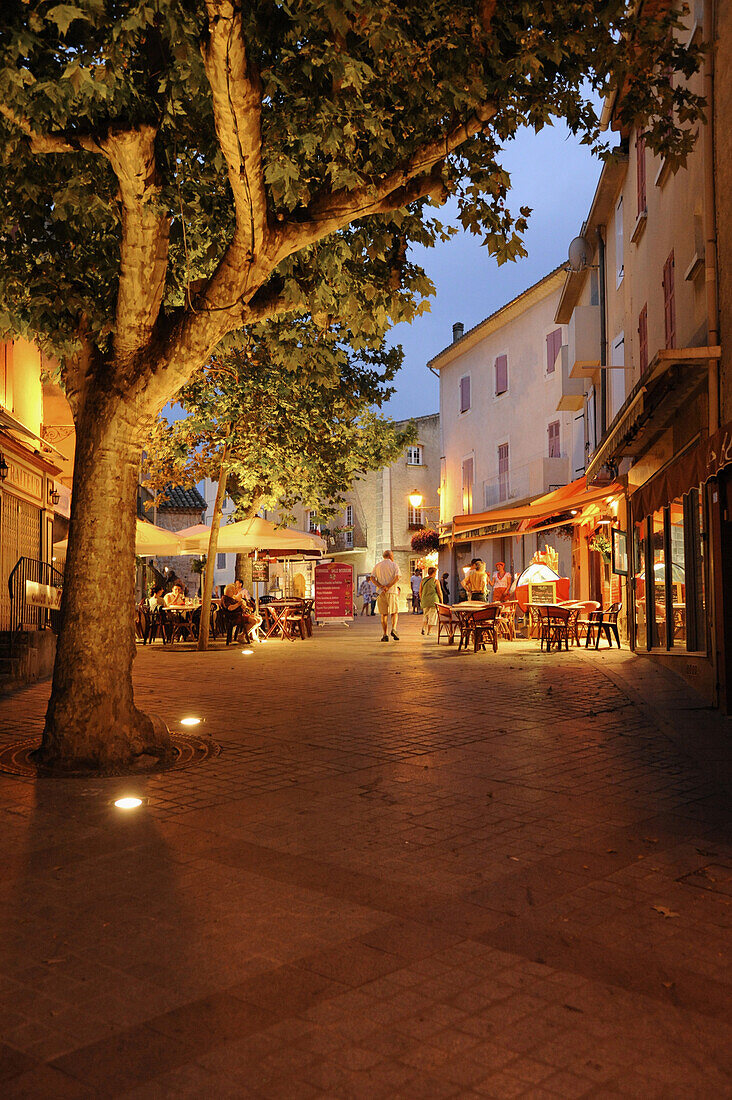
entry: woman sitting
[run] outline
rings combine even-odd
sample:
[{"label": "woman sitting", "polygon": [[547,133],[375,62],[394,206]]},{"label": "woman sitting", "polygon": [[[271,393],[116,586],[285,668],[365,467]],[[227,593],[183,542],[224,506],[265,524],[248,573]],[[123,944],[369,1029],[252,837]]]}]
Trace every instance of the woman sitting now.
[{"label": "woman sitting", "polygon": [[235,580],[232,584],[226,585],[220,604],[226,625],[227,645],[231,643],[234,632],[243,629],[247,643],[252,641],[252,634],[261,624],[262,618],[251,610],[247,603],[241,580]]}]

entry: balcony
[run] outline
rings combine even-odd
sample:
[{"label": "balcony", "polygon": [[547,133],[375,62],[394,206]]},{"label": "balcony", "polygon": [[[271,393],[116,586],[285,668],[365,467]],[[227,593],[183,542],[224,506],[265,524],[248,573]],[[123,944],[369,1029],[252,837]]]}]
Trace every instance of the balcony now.
[{"label": "balcony", "polygon": [[578,306],[573,311],[568,327],[568,377],[573,380],[586,378],[600,367],[600,306]]},{"label": "balcony", "polygon": [[579,377],[571,377],[569,369],[569,345],[562,345],[559,358],[561,373],[561,395],[557,407],[557,411],[577,411],[582,409],[584,404],[584,379]]}]

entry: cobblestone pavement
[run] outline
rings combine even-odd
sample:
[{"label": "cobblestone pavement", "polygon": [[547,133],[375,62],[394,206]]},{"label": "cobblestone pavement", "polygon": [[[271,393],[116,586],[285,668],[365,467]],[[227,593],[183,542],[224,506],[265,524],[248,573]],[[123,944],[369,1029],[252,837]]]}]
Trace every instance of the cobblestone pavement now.
[{"label": "cobblestone pavement", "polygon": [[[143,779],[29,781],[0,776],[1,875],[0,880],[0,1089],[4,1097],[450,1097],[718,1097],[731,1095],[732,1029],[729,955],[732,875],[724,769],[731,726],[695,701],[679,681],[625,652],[540,654],[536,642],[503,643],[498,653],[466,654],[420,636],[418,618],[403,617],[400,643],[381,644],[377,618],[320,630],[307,642],[271,642],[246,658],[237,647],[209,652],[140,650],[136,664],[137,700],[175,727],[186,714],[200,715],[222,752],[190,770]],[[40,730],[48,684],[0,700],[0,746]],[[120,813],[110,801],[134,792],[148,801],[136,812]]]}]

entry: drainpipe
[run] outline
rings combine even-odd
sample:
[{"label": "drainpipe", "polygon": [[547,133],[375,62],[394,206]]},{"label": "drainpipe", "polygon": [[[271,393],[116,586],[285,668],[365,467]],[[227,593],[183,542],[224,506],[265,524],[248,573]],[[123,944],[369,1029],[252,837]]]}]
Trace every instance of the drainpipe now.
[{"label": "drainpipe", "polygon": [[[708,114],[708,122],[703,128],[704,202],[705,268],[706,299],[708,346],[719,345],[719,314],[717,268],[717,237],[714,168],[714,48],[714,0],[705,0],[703,11],[703,41],[709,45],[704,62],[704,92]],[[719,361],[711,358],[708,362],[708,377],[709,435],[713,434],[720,426]]]},{"label": "drainpipe", "polygon": [[604,438],[607,427],[607,369],[607,350],[606,313],[606,254],[602,228],[598,226],[596,230],[596,236],[598,248],[600,327],[600,423],[601,430],[600,439]]}]

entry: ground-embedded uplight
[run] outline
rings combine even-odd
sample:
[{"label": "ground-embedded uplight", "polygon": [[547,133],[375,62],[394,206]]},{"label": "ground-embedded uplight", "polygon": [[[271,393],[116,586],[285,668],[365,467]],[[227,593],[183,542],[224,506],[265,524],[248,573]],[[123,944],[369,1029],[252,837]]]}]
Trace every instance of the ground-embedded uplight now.
[{"label": "ground-embedded uplight", "polygon": [[180,724],[184,726],[198,726],[201,722],[201,718],[190,716],[182,719],[181,720]]},{"label": "ground-embedded uplight", "polygon": [[114,805],[116,808],[126,810],[137,808],[142,805],[142,798],[131,796],[127,796],[119,799],[115,800]]},{"label": "ground-embedded uplight", "polygon": [[242,650],[242,654],[245,655],[253,655],[254,650],[250,649],[246,649],[246,648]]}]

